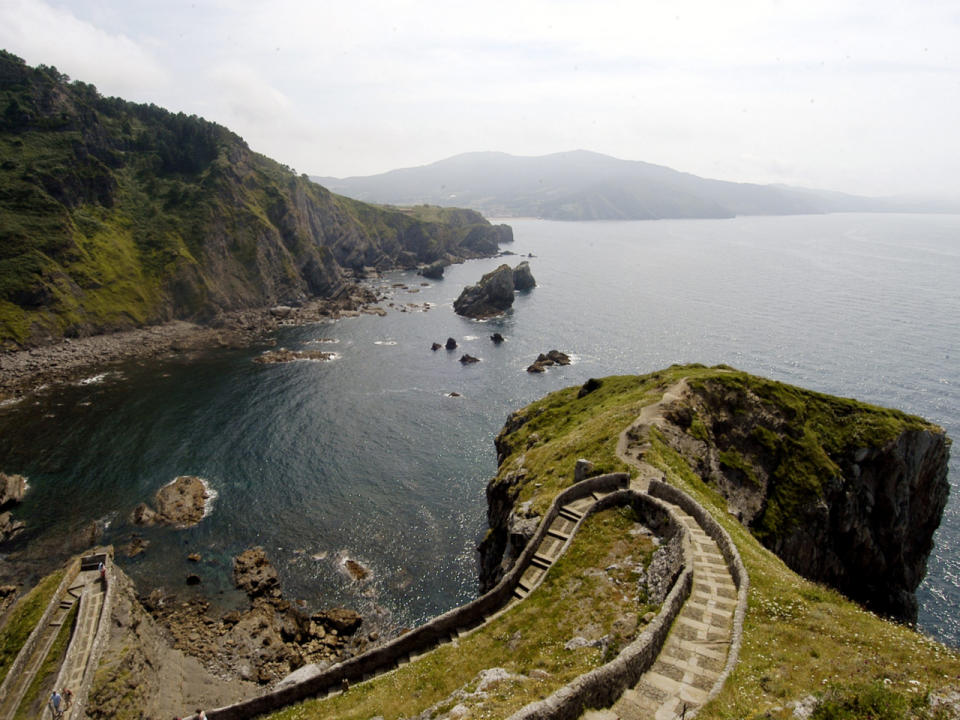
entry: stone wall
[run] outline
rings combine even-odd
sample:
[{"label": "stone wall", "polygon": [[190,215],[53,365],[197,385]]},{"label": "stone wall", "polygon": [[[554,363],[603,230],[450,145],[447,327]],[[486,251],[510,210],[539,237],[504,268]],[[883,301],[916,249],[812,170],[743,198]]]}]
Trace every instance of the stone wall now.
[{"label": "stone wall", "polygon": [[610,492],[627,487],[630,477],[625,473],[616,473],[587,479],[568,488],[557,496],[542,521],[537,531],[513,567],[493,589],[475,600],[441,615],[421,626],[381,646],[305,678],[299,682],[288,684],[264,695],[207,712],[209,720],[235,720],[254,717],[340,688],[345,680],[351,684],[359,682],[372,675],[389,670],[405,659],[428,651],[458,632],[475,628],[506,605],[552,523],[563,505],[596,492]]},{"label": "stone wall", "polygon": [[43,614],[24,644],[10,668],[4,681],[0,688],[0,697],[5,697],[13,678],[23,673],[25,664],[36,648],[44,629],[49,623],[60,602],[61,598],[75,578],[79,570],[80,562],[79,558],[76,558],[68,564],[64,577],[54,593]]},{"label": "stone wall", "polygon": [[681,539],[683,568],[655,618],[639,636],[622,650],[615,659],[601,667],[580,676],[545,699],[528,705],[510,716],[509,720],[577,720],[586,708],[610,707],[629,688],[635,686],[645,671],[653,665],[661,650],[673,623],[691,593],[693,578],[693,556],[689,532],[667,505],[653,498],[631,490],[623,490],[604,498],[591,509],[591,513],[616,505],[629,502],[643,519],[668,518],[667,523]]},{"label": "stone wall", "polygon": [[[694,517],[707,534],[715,541],[724,557],[738,591],[737,605],[734,614],[734,622],[731,643],[726,664],[723,671],[711,690],[703,705],[716,697],[736,664],[742,643],[744,617],[746,612],[749,580],[745,567],[733,542],[726,530],[698,503],[690,496],[678,488],[657,480],[651,480],[648,491],[650,495],[661,498],[677,505]],[[688,715],[693,718],[697,710]]]}]

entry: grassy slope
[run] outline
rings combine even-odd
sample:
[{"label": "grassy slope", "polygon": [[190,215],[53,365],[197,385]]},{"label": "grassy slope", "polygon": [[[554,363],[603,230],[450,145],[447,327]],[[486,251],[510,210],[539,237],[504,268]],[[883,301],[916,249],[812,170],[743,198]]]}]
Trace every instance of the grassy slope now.
[{"label": "grassy slope", "polygon": [[[819,712],[821,717],[921,717],[913,704],[925,700],[927,692],[960,685],[960,655],[924,635],[871,614],[835,591],[797,576],[726,512],[726,502],[694,475],[683,458],[656,439],[647,458],[664,471],[668,480],[695,496],[730,533],[739,548],[752,582],[740,661],[718,699],[699,713],[704,720],[793,716],[786,704],[811,695],[845,699],[855,704],[876,697],[887,713],[871,708],[829,714],[825,705]],[[518,503],[530,499],[536,509],[544,510],[554,495],[571,483],[575,461],[580,457],[591,458],[602,472],[627,468],[615,456],[617,435],[633,421],[643,406],[660,399],[664,390],[684,376],[696,381],[716,376],[719,370],[697,366],[674,367],[648,375],[603,378],[600,388],[578,400],[578,388],[563,389],[529,405],[520,412],[527,421],[507,438],[512,447],[498,474],[497,482],[511,483],[519,473],[523,478],[516,486]],[[919,419],[845,400],[837,400],[847,409],[843,421],[885,433],[900,427],[915,426]],[[391,674],[393,697],[400,698],[442,676],[448,663],[461,662],[471,653],[448,648],[443,656],[427,658],[416,678]],[[356,711],[350,696],[337,701],[345,714],[330,717],[368,717],[372,705]],[[510,656],[501,646],[502,655],[491,654],[479,667],[493,667],[507,662]],[[779,390],[818,402],[826,397],[783,386],[767,388]],[[283,718],[320,717],[315,712],[298,709],[279,714]]]},{"label": "grassy slope", "polygon": [[0,683],[5,678],[17,655],[42,615],[65,573],[61,570],[53,573],[45,578],[26,595],[19,600],[8,616],[6,622],[0,630]]},{"label": "grassy slope", "polygon": [[[664,471],[668,480],[695,496],[730,533],[738,547],[752,581],[740,660],[719,698],[698,715],[705,720],[762,717],[789,718],[793,713],[785,704],[813,694],[860,698],[879,689],[884,705],[902,710],[886,716],[871,710],[837,717],[911,717],[911,702],[931,690],[960,686],[960,655],[924,635],[871,614],[833,590],[799,577],[726,512],[727,502],[694,474],[684,459],[656,438],[646,459]],[[882,441],[903,430],[931,426],[926,421],[899,412],[811,392],[720,368],[677,366],[649,375],[604,378],[599,389],[579,400],[577,387],[554,392],[520,411],[529,420],[508,439],[513,449],[502,465],[496,481],[506,482],[522,468],[527,472],[518,488],[518,501],[531,500],[541,512],[557,492],[570,483],[577,457],[590,458],[603,471],[626,469],[615,455],[617,438],[646,404],[659,400],[665,388],[685,376],[693,384],[710,380],[750,386],[771,402],[792,407],[808,441],[812,433],[818,436],[817,445],[809,444],[809,454],[825,462],[824,450],[856,438],[865,445]],[[690,432],[700,432],[693,422]]]},{"label": "grassy slope", "polygon": [[[630,509],[610,509],[587,519],[567,553],[554,565],[543,584],[524,600],[474,633],[435,650],[415,662],[350,689],[348,693],[320,701],[309,701],[271,715],[278,720],[313,718],[366,720],[377,715],[388,720],[413,716],[432,706],[438,714],[462,703],[470,709],[470,718],[503,718],[527,704],[544,697],[580,675],[604,663],[634,636],[620,634],[618,619],[632,616],[635,620],[652,608],[636,597],[627,597],[623,594],[636,586],[637,575],[625,567],[597,573],[596,568],[606,568],[631,558],[630,564],[648,563],[654,547],[648,537],[628,534],[635,521]],[[605,656],[598,648],[564,649],[567,640],[590,633],[597,638],[610,633],[614,639]],[[476,694],[478,673],[498,666],[519,677],[499,682],[486,689],[486,695]]]},{"label": "grassy slope", "polygon": [[65,659],[79,609],[77,602],[64,619],[63,624],[47,655],[26,692],[17,711],[14,716],[14,720],[27,720],[38,717],[42,712],[53,690],[55,681],[61,665]]}]

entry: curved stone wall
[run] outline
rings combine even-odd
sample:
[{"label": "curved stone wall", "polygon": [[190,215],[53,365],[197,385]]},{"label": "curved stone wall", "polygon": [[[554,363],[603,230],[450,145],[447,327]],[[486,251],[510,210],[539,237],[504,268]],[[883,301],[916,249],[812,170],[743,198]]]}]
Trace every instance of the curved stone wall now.
[{"label": "curved stone wall", "polygon": [[575,720],[580,717],[584,709],[590,707],[598,708],[611,706],[626,689],[635,685],[646,670],[652,666],[661,650],[671,627],[691,592],[693,576],[693,558],[689,532],[667,505],[647,495],[629,489],[612,494],[602,499],[591,509],[590,513],[629,502],[643,519],[649,515],[668,518],[668,524],[681,534],[683,568],[655,618],[639,636],[622,650],[613,661],[580,676],[545,699],[526,706],[510,716],[509,720]]},{"label": "curved stone wall", "polygon": [[504,607],[511,599],[519,581],[561,508],[568,503],[596,492],[609,493],[626,487],[629,483],[628,473],[615,473],[587,479],[573,485],[557,495],[540,524],[537,531],[512,568],[493,589],[475,600],[441,615],[421,626],[377,648],[333,666],[301,681],[282,687],[264,695],[205,713],[210,720],[234,720],[261,715],[341,687],[344,680],[352,684],[375,674],[389,670],[413,655],[421,654],[448,640],[456,633],[475,628]]},{"label": "curved stone wall", "polygon": [[27,660],[33,653],[39,641],[44,629],[49,623],[53,614],[58,606],[62,596],[76,577],[80,566],[80,558],[76,558],[68,564],[64,577],[51,598],[45,611],[22,647],[11,666],[3,683],[0,687],[0,697],[5,697],[13,678],[22,673]]},{"label": "curved stone wall", "polygon": [[[725,560],[738,590],[738,597],[734,617],[734,622],[730,648],[724,669],[705,700],[704,705],[716,697],[736,664],[742,643],[743,625],[746,611],[749,587],[749,580],[745,567],[733,542],[726,530],[698,503],[689,495],[680,489],[657,480],[651,480],[648,491],[650,495],[661,498],[675,504],[694,517],[707,534],[716,542]],[[693,711],[688,717],[693,717],[697,711]]]}]

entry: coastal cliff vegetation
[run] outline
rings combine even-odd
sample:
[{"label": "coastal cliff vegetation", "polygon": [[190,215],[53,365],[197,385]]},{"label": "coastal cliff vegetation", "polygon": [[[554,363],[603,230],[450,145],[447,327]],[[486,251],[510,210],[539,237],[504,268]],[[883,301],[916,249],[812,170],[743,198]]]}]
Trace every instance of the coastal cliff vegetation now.
[{"label": "coastal cliff vegetation", "polygon": [[[905,625],[883,618],[827,585],[802,577],[764,545],[771,534],[742,524],[731,511],[730,500],[708,476],[700,476],[702,455],[684,452],[671,433],[653,429],[644,458],[672,484],[692,495],[732,535],[751,579],[740,659],[717,699],[700,710],[698,717],[707,719],[791,718],[797,705],[805,705],[820,718],[871,717],[953,717],[956,710],[936,709],[938,696],[956,699],[960,688],[960,653]],[[498,577],[513,542],[522,543],[524,538],[510,535],[518,516],[539,518],[557,493],[572,483],[577,458],[589,458],[596,473],[629,469],[617,456],[617,439],[646,406],[660,400],[666,390],[683,380],[693,389],[710,387],[735,394],[750,387],[769,403],[765,417],[758,406],[749,409],[732,401],[730,413],[756,422],[773,416],[770,411],[777,407],[789,420],[781,429],[783,482],[796,485],[797,503],[779,502],[780,529],[793,528],[806,517],[801,508],[825,504],[825,496],[800,497],[843,448],[889,448],[898,438],[926,432],[948,444],[940,428],[914,416],[845,399],[836,398],[747,375],[728,368],[687,365],[640,376],[609,377],[555,392],[512,414],[497,440],[499,471],[487,490],[491,527],[482,547],[482,571]],[[698,418],[692,411],[685,435],[696,440],[720,429],[704,411]],[[682,401],[664,411],[667,418],[686,415]],[[929,520],[935,529],[941,515],[935,504],[924,506],[935,516]],[[742,468],[726,468],[726,472],[741,472],[743,485],[753,484]],[[810,454],[817,458],[817,472],[807,466]],[[811,472],[790,474],[791,465]],[[797,436],[805,438],[806,445],[791,440]]]},{"label": "coastal cliff vegetation", "polygon": [[178,318],[211,323],[221,312],[337,296],[365,268],[413,267],[440,259],[452,260],[496,254],[498,243],[512,239],[508,226],[493,227],[474,211],[385,209],[335,195],[283,165],[251,150],[242,138],[216,123],[157,107],[101,96],[93,85],[71,80],[51,66],[29,67],[17,56],[0,50],[0,328],[0,347],[17,347],[73,336],[84,336]]}]

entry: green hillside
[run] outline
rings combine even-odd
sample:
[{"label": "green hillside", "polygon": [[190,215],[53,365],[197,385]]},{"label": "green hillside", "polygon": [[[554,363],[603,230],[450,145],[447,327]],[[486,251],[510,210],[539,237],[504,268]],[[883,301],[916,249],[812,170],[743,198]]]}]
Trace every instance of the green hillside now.
[{"label": "green hillside", "polygon": [[475,212],[454,222],[376,207],[337,196],[280,164],[252,151],[242,138],[220,125],[192,116],[100,95],[92,85],[70,79],[51,66],[30,67],[13,54],[0,50],[0,276],[0,347],[30,344],[60,337],[91,334],[177,318],[208,320],[222,311],[338,294],[350,279],[350,269],[413,267],[445,256],[472,257],[495,254],[498,242],[511,239],[509,228],[491,226]]}]

